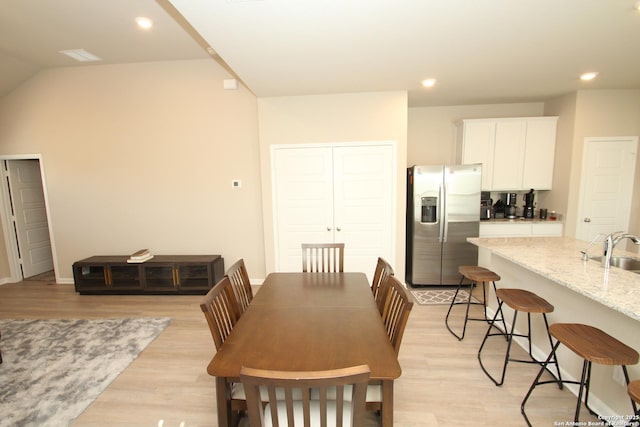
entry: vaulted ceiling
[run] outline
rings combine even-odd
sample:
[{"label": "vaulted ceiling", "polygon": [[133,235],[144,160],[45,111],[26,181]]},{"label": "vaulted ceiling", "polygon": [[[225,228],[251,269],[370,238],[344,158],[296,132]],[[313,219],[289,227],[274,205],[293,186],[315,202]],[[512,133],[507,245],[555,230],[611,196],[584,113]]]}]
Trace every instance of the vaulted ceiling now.
[{"label": "vaulted ceiling", "polygon": [[[98,1],[76,0],[0,0],[0,97],[6,94],[43,68],[202,58],[217,60],[259,97],[378,91],[408,91],[410,106],[450,105],[540,101],[580,89],[640,89],[640,11],[634,9],[635,0],[339,0],[120,0]],[[58,51],[82,48],[102,58],[92,64],[78,63]],[[133,19],[143,15],[155,21],[152,30],[139,31]],[[594,81],[582,83],[578,76],[588,70],[600,73]],[[422,79],[437,78],[434,88],[422,88]]]}]

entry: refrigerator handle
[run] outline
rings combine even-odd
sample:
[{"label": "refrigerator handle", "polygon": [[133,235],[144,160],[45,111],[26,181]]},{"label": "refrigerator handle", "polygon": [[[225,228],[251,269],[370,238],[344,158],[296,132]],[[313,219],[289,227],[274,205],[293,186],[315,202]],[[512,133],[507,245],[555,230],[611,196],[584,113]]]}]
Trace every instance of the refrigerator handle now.
[{"label": "refrigerator handle", "polygon": [[443,208],[443,213],[441,216],[441,230],[442,242],[446,244],[448,237],[448,226],[449,224],[447,207],[448,205],[448,190],[446,182],[443,187],[443,196],[442,200]]},{"label": "refrigerator handle", "polygon": [[438,239],[441,244],[443,241],[443,237],[445,234],[445,220],[446,216],[445,211],[446,202],[444,198],[446,192],[446,188],[443,188],[443,185],[439,185],[439,196],[438,198],[440,202],[439,211],[439,223],[440,223]]}]

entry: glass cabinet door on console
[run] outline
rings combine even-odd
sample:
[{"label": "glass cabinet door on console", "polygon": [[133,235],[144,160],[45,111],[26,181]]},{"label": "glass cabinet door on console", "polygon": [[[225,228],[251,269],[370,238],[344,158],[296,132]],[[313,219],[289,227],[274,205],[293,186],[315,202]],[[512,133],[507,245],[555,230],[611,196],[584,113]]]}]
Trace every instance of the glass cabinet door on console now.
[{"label": "glass cabinet door on console", "polygon": [[109,268],[109,281],[106,285],[115,290],[137,290],[142,289],[142,284],[140,279],[139,266],[137,265],[111,265]]},{"label": "glass cabinet door on console", "polygon": [[145,284],[145,289],[152,291],[175,291],[175,270],[173,264],[159,265],[153,264],[155,265],[147,265],[143,266],[144,270]]},{"label": "glass cabinet door on console", "polygon": [[84,266],[74,266],[74,275],[76,283],[81,281],[85,289],[98,290],[103,290],[105,287],[108,280],[107,266],[103,265],[88,265]]},{"label": "glass cabinet door on console", "polygon": [[209,274],[209,267],[206,265],[194,265],[185,264],[181,265],[177,265],[176,269],[177,273],[177,285],[180,289],[187,290],[202,290],[209,289],[208,282]]}]

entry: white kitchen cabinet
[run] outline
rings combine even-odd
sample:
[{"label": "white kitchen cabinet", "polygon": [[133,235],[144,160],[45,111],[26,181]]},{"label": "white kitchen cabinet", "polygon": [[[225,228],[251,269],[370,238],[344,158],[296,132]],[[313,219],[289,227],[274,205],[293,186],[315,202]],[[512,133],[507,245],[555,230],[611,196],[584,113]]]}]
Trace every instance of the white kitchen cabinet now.
[{"label": "white kitchen cabinet", "polygon": [[479,237],[557,237],[562,236],[563,226],[562,222],[532,222],[524,220],[502,221],[493,221],[481,222],[479,229]]},{"label": "white kitchen cabinet", "polygon": [[552,186],[554,162],[556,138],[557,117],[543,117],[536,120],[531,119],[527,121],[527,128],[522,180],[522,185],[524,190],[533,188],[539,190],[550,190]]},{"label": "white kitchen cabinet", "polygon": [[479,237],[527,237],[531,236],[531,223],[519,222],[481,222],[479,229]]},{"label": "white kitchen cabinet", "polygon": [[496,127],[493,160],[494,163],[491,190],[511,190],[524,189],[522,186],[523,164],[525,159],[525,147],[527,135],[527,122],[524,120],[506,120],[494,122]]},{"label": "white kitchen cabinet", "polygon": [[563,224],[560,222],[555,222],[536,222],[532,223],[532,236],[563,236]]},{"label": "white kitchen cabinet", "polygon": [[462,158],[458,163],[465,164],[482,164],[482,189],[486,191],[485,183],[491,183],[493,175],[493,167],[494,163],[493,158],[496,126],[494,121],[474,120],[464,122],[464,130],[458,134],[464,134],[464,149],[462,152]]},{"label": "white kitchen cabinet", "polygon": [[482,163],[483,167],[482,190],[487,191],[510,191],[527,190],[533,188],[539,190],[550,190],[552,185],[557,117],[530,117],[526,118],[480,119],[463,120],[459,125],[457,147],[458,161],[463,164]]}]

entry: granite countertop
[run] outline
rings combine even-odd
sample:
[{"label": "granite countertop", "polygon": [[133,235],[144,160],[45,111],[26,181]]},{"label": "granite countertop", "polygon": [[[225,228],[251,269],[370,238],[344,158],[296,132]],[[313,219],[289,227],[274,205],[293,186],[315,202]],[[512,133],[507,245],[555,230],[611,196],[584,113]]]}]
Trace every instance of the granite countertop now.
[{"label": "granite countertop", "polygon": [[[488,249],[492,253],[557,283],[636,320],[640,320],[640,274],[613,267],[605,270],[598,261],[593,260],[583,261],[581,252],[589,243],[567,237],[513,237],[511,238],[467,238],[469,242],[479,247]],[[640,258],[637,254],[615,248],[614,256],[627,256]],[[596,257],[601,250],[601,245],[596,244],[590,248],[589,254]]]}]

